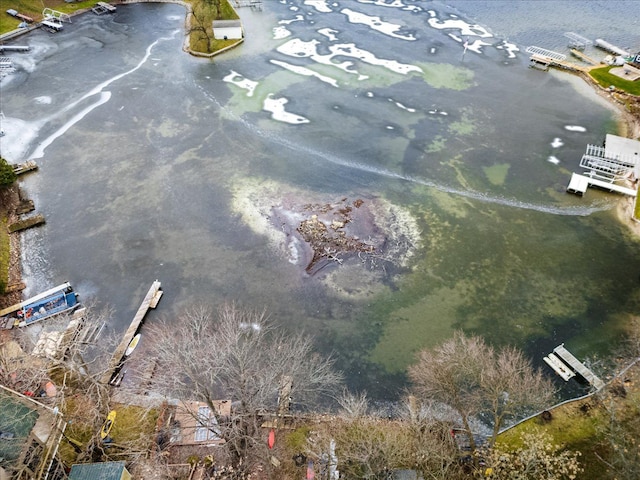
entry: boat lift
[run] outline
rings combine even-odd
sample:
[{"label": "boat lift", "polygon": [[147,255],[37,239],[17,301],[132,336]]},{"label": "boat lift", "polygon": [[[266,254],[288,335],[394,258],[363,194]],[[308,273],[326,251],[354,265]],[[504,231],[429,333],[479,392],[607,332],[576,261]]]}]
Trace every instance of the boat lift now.
[{"label": "boat lift", "polygon": [[583,50],[594,42],[574,32],[567,32],[563,35],[571,40],[569,47],[579,50]]}]

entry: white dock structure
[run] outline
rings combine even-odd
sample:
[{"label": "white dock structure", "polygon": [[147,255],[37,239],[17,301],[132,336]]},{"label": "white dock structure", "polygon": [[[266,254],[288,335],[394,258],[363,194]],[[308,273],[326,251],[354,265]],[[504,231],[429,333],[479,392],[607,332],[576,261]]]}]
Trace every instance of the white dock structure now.
[{"label": "white dock structure", "polygon": [[595,46],[612,54],[627,57],[630,55],[630,52],[614,45],[602,39],[595,39]]},{"label": "white dock structure", "polygon": [[590,67],[583,66],[567,61],[566,55],[539,47],[533,46],[529,46],[525,51],[530,54],[530,66],[543,70],[547,70],[549,66],[552,66],[572,71],[587,71]]},{"label": "white dock structure", "polygon": [[592,41],[574,32],[567,32],[563,35],[571,41],[569,45],[571,49],[572,48],[583,50],[589,45],[593,43]]},{"label": "white dock structure", "polygon": [[567,192],[583,196],[589,186],[594,186],[614,192],[635,197],[637,196],[637,191],[632,188],[623,186],[606,181],[600,180],[596,178],[586,176],[574,173],[573,173],[569,184],[567,188]]},{"label": "white dock structure", "polygon": [[579,374],[593,386],[598,390],[602,389],[606,384],[588,368],[574,356],[561,344],[552,351],[576,372]]},{"label": "white dock structure", "polygon": [[543,357],[543,360],[560,376],[566,381],[570,380],[571,378],[575,377],[576,374],[553,353],[551,353],[547,356]]},{"label": "white dock structure", "polygon": [[110,4],[105,2],[97,2],[97,3],[92,9],[92,10],[95,14],[100,15],[104,13],[115,13],[116,11],[116,6]]},{"label": "white dock structure", "polygon": [[587,145],[585,154],[581,157],[580,166],[586,171],[582,175],[573,173],[567,192],[583,195],[589,186],[595,186],[626,195],[637,197],[637,189],[614,183],[617,182],[631,180],[640,178],[640,145],[639,141],[613,135],[607,134],[604,146]]},{"label": "white dock structure", "polygon": [[149,309],[157,306],[159,300],[163,293],[161,289],[161,282],[156,279],[151,286],[138,310],[135,315],[130,325],[117,348],[115,350],[108,367],[100,381],[105,384],[109,383],[113,375],[119,368],[127,348],[139,329],[141,323]]}]

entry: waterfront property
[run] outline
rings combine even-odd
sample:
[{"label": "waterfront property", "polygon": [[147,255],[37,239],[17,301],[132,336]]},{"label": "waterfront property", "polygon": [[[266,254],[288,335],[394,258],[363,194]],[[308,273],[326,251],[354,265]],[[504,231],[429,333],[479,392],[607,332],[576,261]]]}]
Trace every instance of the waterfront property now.
[{"label": "waterfront property", "polygon": [[70,312],[79,306],[77,296],[70,284],[67,282],[31,298],[0,311],[0,327],[6,329],[26,326],[66,312]]},{"label": "waterfront property", "polygon": [[587,145],[586,150],[581,159],[580,165],[586,172],[582,175],[574,173],[567,188],[567,192],[583,195],[589,186],[594,186],[627,195],[637,196],[637,189],[615,182],[627,182],[631,181],[635,184],[640,176],[640,141],[629,139],[607,133],[604,146]]}]

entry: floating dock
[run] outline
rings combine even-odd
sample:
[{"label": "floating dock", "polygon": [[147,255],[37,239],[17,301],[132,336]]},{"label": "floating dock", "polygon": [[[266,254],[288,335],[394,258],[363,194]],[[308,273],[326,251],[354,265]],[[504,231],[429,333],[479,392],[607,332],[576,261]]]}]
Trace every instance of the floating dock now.
[{"label": "floating dock", "polygon": [[566,381],[570,380],[571,378],[575,377],[576,374],[561,361],[554,353],[550,353],[550,354],[542,359],[560,376]]},{"label": "floating dock", "polygon": [[116,11],[116,7],[108,3],[104,2],[98,2],[92,9],[93,12],[98,15],[102,15],[104,13],[115,13]]},{"label": "floating dock", "polygon": [[124,357],[126,351],[131,341],[138,332],[138,330],[148,310],[157,306],[159,300],[162,295],[161,282],[156,279],[153,283],[141,304],[131,323],[118,346],[115,350],[107,369],[101,378],[101,382],[105,384],[110,383],[114,374],[118,369]]},{"label": "floating dock", "polygon": [[561,344],[552,351],[576,372],[579,374],[593,386],[598,390],[602,389],[606,384],[600,379],[594,373],[575,357]]}]

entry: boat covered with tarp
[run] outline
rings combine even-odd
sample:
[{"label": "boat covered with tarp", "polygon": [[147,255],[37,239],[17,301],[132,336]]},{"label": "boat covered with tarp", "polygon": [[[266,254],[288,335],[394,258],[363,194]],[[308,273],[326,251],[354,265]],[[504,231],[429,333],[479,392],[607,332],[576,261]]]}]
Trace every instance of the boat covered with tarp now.
[{"label": "boat covered with tarp", "polygon": [[5,309],[0,311],[0,328],[9,329],[15,327],[22,327],[76,309],[79,305],[77,294],[73,289],[70,283],[66,282],[44,292]]}]

